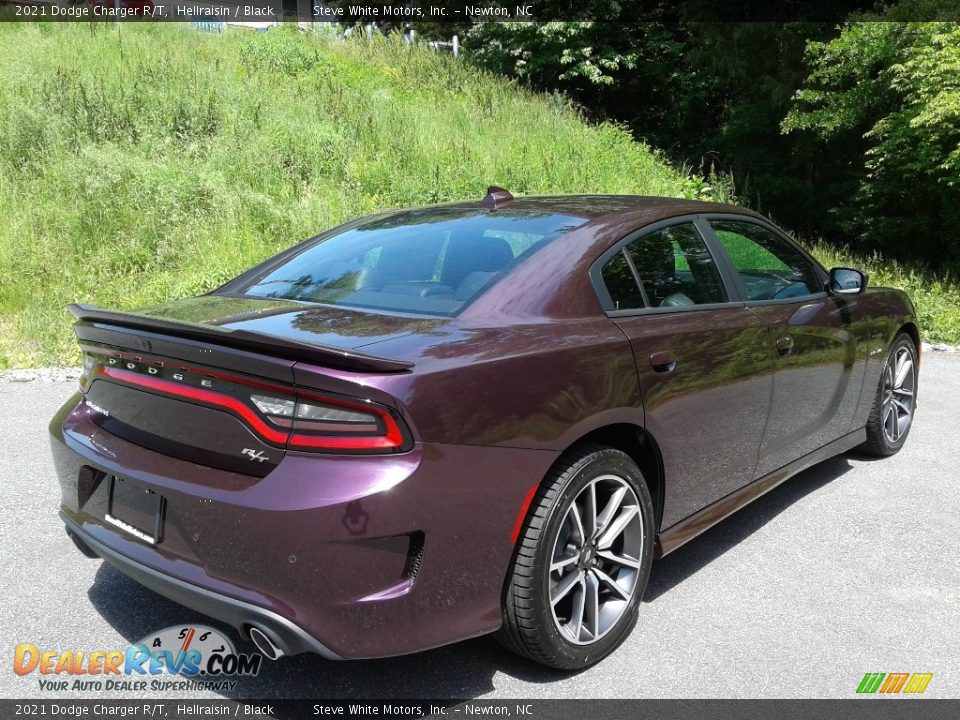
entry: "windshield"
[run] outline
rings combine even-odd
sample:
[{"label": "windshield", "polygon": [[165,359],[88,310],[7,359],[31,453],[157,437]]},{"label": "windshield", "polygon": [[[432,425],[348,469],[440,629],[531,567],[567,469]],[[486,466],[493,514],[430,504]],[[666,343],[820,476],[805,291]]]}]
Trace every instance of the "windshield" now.
[{"label": "windshield", "polygon": [[453,315],[509,269],[554,238],[587,222],[587,218],[506,208],[492,212],[483,208],[426,208],[388,216],[345,231],[310,246],[239,290],[243,295],[319,302],[327,304],[415,313]]}]

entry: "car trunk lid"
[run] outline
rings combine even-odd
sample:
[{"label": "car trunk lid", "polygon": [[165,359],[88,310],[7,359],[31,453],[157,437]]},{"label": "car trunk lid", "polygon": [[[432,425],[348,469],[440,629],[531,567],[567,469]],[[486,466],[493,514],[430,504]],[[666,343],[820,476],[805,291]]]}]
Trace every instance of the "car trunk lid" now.
[{"label": "car trunk lid", "polygon": [[[293,438],[300,438],[305,448],[320,450],[396,451],[399,443],[395,425],[402,426],[389,410],[366,404],[360,383],[346,383],[350,395],[344,396],[344,370],[352,374],[408,373],[412,363],[356,352],[354,346],[405,334],[409,329],[394,321],[384,324],[371,317],[359,332],[338,309],[330,316],[299,303],[230,300],[173,303],[133,314],[82,306],[70,306],[77,319],[74,329],[85,357],[81,389],[94,422],[108,432],[149,449],[203,465],[263,477],[283,458]],[[331,393],[316,400],[317,382],[309,390],[321,411],[300,417],[300,400],[294,368],[300,362],[331,371]],[[374,435],[379,429],[392,440],[378,444]],[[309,341],[311,335],[324,338],[325,344]],[[308,425],[317,436],[303,435]]]}]

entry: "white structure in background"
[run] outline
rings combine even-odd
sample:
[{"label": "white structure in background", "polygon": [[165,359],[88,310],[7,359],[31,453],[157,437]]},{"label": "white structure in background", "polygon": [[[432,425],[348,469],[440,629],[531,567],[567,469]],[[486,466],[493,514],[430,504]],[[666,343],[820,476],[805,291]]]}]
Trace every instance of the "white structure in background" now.
[{"label": "white structure in background", "polygon": [[[336,21],[317,20],[314,11],[314,5],[323,6],[323,0],[297,0],[297,10],[296,23],[299,29],[310,32],[326,34],[332,37],[349,37],[361,31],[368,39],[381,32],[376,23],[368,23],[362,26],[352,25],[343,29]],[[219,21],[197,18],[191,22],[200,31],[222,33],[226,26],[242,27],[259,31],[265,31],[275,26],[281,25],[283,21]],[[449,41],[428,41],[427,46],[434,51],[449,51],[455,56],[459,56],[460,46],[458,35],[453,35]],[[415,29],[411,24],[403,36],[404,42],[409,45],[416,44],[418,37]],[[200,0],[193,4],[206,5],[216,5],[217,0]],[[237,0],[227,0],[238,5]]]},{"label": "white structure in background", "polygon": [[243,27],[262,32],[281,24],[279,21],[251,21],[247,22],[228,22],[225,24],[235,27]]},{"label": "white structure in background", "polygon": [[431,50],[445,50],[449,49],[455,57],[459,55],[459,40],[458,35],[454,35],[450,41],[431,41],[427,43]]}]

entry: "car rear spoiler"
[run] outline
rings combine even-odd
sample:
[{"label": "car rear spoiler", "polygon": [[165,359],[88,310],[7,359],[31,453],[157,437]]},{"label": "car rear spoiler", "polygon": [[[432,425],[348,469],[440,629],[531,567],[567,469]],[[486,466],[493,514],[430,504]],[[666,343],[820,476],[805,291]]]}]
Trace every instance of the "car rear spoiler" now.
[{"label": "car rear spoiler", "polygon": [[233,330],[217,326],[176,321],[138,314],[100,309],[91,305],[71,304],[67,308],[77,319],[76,332],[81,337],[83,324],[108,325],[159,333],[166,335],[213,343],[223,346],[345,370],[379,373],[397,373],[409,371],[413,367],[413,363],[370,355],[247,330]]}]

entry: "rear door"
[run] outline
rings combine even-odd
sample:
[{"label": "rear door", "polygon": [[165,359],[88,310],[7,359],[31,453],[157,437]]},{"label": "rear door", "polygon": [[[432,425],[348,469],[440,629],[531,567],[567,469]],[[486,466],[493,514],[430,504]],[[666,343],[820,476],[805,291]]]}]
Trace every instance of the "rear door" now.
[{"label": "rear door", "polygon": [[772,390],[772,356],[765,322],[735,297],[729,269],[715,262],[693,216],[646,227],[613,247],[594,265],[594,280],[609,315],[631,341],[643,398],[647,430],[654,436],[662,452],[667,482],[662,527],[668,527],[753,480]]},{"label": "rear door", "polygon": [[767,330],[769,348],[774,358],[775,369],[769,419],[763,437],[757,469],[758,476],[771,472],[843,435],[849,426],[859,398],[863,368],[857,361],[857,340],[850,327],[852,319],[848,304],[824,292],[826,276],[817,264],[787,238],[770,226],[752,218],[715,216],[708,219],[712,239],[722,249],[720,253],[739,286],[738,290]]}]

